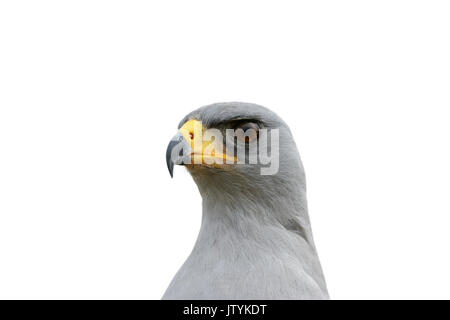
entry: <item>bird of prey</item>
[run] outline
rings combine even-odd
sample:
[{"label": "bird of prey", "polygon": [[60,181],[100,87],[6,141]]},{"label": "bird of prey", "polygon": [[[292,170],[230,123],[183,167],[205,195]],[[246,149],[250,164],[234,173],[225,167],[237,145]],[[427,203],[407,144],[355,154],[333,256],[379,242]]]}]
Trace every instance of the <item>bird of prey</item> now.
[{"label": "bird of prey", "polygon": [[[171,176],[175,165],[184,165],[197,185],[202,198],[202,222],[197,240],[191,253],[171,282],[162,299],[329,299],[324,277],[313,240],[307,206],[305,178],[304,170],[291,132],[283,120],[267,108],[250,103],[232,102],[214,104],[202,107],[186,115],[179,124],[179,131],[169,144],[166,154],[167,163]],[[196,129],[213,129],[224,134],[230,129],[241,132],[233,137],[231,144],[238,144],[239,138],[244,146],[252,140],[262,135],[263,130],[278,132],[277,150],[269,145],[269,152],[279,151],[278,170],[272,174],[262,174],[261,169],[268,166],[260,161],[249,163],[249,149],[245,155],[245,161],[235,154],[237,148],[227,148],[205,155],[206,142],[194,143]],[[215,147],[230,144],[229,139],[215,141]],[[210,157],[225,160],[236,160],[212,163],[205,160]],[[250,129],[252,134],[241,135]],[[173,151],[181,145],[181,151]]]}]

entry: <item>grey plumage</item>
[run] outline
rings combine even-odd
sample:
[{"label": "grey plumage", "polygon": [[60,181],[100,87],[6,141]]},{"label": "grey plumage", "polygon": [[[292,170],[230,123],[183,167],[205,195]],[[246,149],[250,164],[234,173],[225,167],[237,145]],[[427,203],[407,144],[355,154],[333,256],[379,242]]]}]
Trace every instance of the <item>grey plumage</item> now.
[{"label": "grey plumage", "polygon": [[200,232],[192,252],[174,278],[164,294],[163,299],[328,299],[328,294],[324,278],[313,240],[307,207],[305,178],[304,171],[294,140],[288,127],[275,113],[261,106],[245,103],[219,103],[200,108],[187,115],[180,123],[180,127],[189,119],[199,119],[208,127],[223,127],[228,120],[245,119],[258,120],[266,129],[278,128],[280,133],[280,160],[279,171],[274,175],[260,175],[260,165],[245,164],[232,166],[227,169],[201,165],[187,167],[198,187],[203,200],[203,214]]}]

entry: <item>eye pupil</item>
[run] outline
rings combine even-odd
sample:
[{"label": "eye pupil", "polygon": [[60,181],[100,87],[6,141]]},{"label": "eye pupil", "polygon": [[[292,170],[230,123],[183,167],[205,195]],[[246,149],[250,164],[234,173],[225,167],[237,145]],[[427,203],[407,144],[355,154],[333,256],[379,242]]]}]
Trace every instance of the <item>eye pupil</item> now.
[{"label": "eye pupil", "polygon": [[[259,127],[256,123],[248,122],[250,123],[245,123],[239,126],[237,129],[241,129],[244,133],[246,135],[239,137],[239,136],[237,137],[241,139],[241,141],[243,140],[247,143],[257,138],[258,137],[258,133]],[[249,130],[251,130],[250,132],[246,132]]]}]

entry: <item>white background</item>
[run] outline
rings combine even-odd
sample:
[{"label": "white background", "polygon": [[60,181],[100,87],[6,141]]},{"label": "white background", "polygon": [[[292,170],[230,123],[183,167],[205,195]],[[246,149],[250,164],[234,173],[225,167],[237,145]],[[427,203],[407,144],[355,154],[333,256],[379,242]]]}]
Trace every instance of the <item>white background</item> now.
[{"label": "white background", "polygon": [[201,200],[195,185],[184,168],[176,167],[173,181],[166,170],[165,149],[183,116],[197,107],[218,101],[243,101],[263,104],[278,113],[292,127],[307,173],[309,207],[314,233],[332,299],[450,298],[450,208],[449,197],[450,171],[450,4],[446,1],[190,1],[2,1],[0,5],[0,298],[118,298],[159,299],[194,245],[201,218]]}]

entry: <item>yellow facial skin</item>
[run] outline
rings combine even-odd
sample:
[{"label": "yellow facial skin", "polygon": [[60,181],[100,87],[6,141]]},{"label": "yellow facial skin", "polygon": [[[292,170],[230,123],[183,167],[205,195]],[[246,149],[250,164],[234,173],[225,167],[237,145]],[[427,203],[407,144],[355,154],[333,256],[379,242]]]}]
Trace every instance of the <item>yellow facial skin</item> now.
[{"label": "yellow facial skin", "polygon": [[192,149],[191,157],[193,164],[231,164],[237,162],[237,158],[233,156],[228,155],[224,152],[225,148],[222,141],[215,141],[215,139],[207,139],[206,134],[204,138],[204,132],[208,130],[199,120],[189,120],[179,130]]}]

